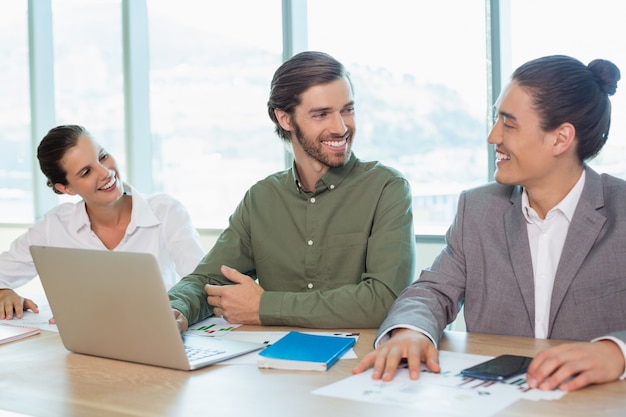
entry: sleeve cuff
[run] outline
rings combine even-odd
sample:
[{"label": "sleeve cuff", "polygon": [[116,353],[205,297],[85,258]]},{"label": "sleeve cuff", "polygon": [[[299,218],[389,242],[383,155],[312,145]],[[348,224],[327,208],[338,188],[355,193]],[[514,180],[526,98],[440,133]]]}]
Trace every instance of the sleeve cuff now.
[{"label": "sleeve cuff", "polygon": [[391,333],[393,330],[402,328],[405,329],[410,329],[421,333],[428,337],[433,344],[436,348],[438,347],[436,342],[434,338],[427,332],[417,327],[409,325],[403,324],[401,325],[396,325],[388,328],[379,335],[374,342],[374,348],[376,348],[391,338]]},{"label": "sleeve cuff", "polygon": [[282,309],[285,292],[276,291],[264,291],[261,297],[259,308],[259,319],[264,326],[273,325],[285,325],[283,318]]},{"label": "sleeve cuff", "polygon": [[[603,340],[610,340],[616,343],[621,350],[626,362],[626,343],[622,340],[612,336],[604,336],[592,340],[591,342],[595,342]],[[624,371],[620,377],[620,381],[626,379],[626,366],[624,370]]]}]

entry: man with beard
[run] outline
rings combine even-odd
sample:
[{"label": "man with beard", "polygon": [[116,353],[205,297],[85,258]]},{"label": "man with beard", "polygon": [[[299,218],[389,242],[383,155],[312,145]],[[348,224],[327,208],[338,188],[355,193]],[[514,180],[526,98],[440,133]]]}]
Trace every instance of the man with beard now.
[{"label": "man with beard", "polygon": [[351,151],[355,133],[355,107],[351,81],[343,65],[328,54],[317,52],[304,52],[294,56],[279,67],[273,77],[267,110],[279,136],[293,152],[294,163],[290,169],[272,174],[250,188],[230,218],[228,227],[221,233],[214,246],[192,273],[185,277],[168,292],[180,330],[213,314],[224,317],[230,323],[325,328],[371,328],[379,326],[393,301],[414,278],[415,252],[410,185],[398,171],[375,162],[361,162]]}]

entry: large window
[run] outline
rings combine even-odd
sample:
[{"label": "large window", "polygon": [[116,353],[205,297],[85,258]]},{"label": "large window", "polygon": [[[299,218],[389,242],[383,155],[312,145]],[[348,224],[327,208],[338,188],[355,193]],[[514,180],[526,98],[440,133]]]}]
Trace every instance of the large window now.
[{"label": "large window", "polygon": [[100,0],[96,1],[68,0],[52,0],[52,5],[55,99],[55,105],[57,124],[81,124],[93,134],[98,142],[114,155],[123,172],[125,167],[124,124],[124,84],[122,58],[121,0]]},{"label": "large window", "polygon": [[458,194],[464,189],[485,182],[487,178],[487,80],[485,8],[485,0],[455,0],[440,2],[425,0],[390,0],[383,2],[365,2],[358,0],[317,0],[308,2],[308,48],[328,52],[344,63],[350,72],[354,86],[357,118],[354,151],[361,159],[378,160],[403,172],[412,184],[416,234],[443,234],[454,216]]},{"label": "large window", "polygon": [[33,221],[33,201],[32,152],[30,138],[30,116],[28,51],[27,0],[3,2],[0,17],[0,85],[1,96],[0,105],[0,222],[26,223]]},{"label": "large window", "polygon": [[597,58],[610,60],[620,68],[622,75],[617,92],[611,99],[612,109],[611,129],[607,143],[597,158],[590,162],[591,167],[599,171],[626,178],[626,120],[623,116],[626,111],[626,49],[624,45],[626,30],[622,13],[618,11],[622,3],[618,0],[599,0],[586,4],[564,0],[510,0],[510,45],[512,69],[531,59],[545,55],[562,54],[573,56],[586,64]]},{"label": "large window", "polygon": [[151,0],[148,4],[150,51],[150,101],[152,130],[156,162],[155,177],[158,187],[181,200],[188,208],[197,227],[222,228],[226,226],[228,217],[249,187],[265,176],[284,168],[284,149],[281,141],[275,134],[266,109],[271,77],[282,61],[281,4],[279,0],[249,0],[226,2]]},{"label": "large window", "polygon": [[[382,2],[355,0],[244,0],[226,3],[201,0],[16,0],[3,2],[0,17],[0,90],[4,95],[0,107],[0,222],[31,223],[54,202],[42,202],[41,194],[50,191],[33,186],[38,168],[34,155],[40,132],[60,123],[82,123],[117,157],[124,171],[133,167],[133,180],[147,185],[146,191],[167,191],[188,206],[196,227],[220,229],[227,224],[228,217],[249,186],[272,172],[286,168],[286,154],[265,111],[271,77],[289,48],[323,50],[341,60],[352,74],[357,108],[357,132],[354,151],[363,160],[378,160],[403,172],[412,183],[416,234],[443,234],[453,218],[459,191],[489,181],[487,133],[492,112],[490,90],[492,61],[502,64],[504,83],[514,68],[529,59],[548,54],[569,54],[587,63],[596,57],[612,60],[626,74],[626,51],[622,45],[626,30],[620,19],[620,0],[596,0],[592,5],[564,0],[453,0],[442,2],[427,0],[389,0]],[[626,109],[625,79],[614,96],[612,130],[606,149],[590,164],[598,170],[626,178],[626,165],[621,161],[626,149],[626,122],[619,115]],[[139,137],[127,137],[130,125],[138,120],[128,102],[125,73],[145,82],[146,90],[137,89],[141,109],[149,116]],[[38,10],[37,23],[48,23],[53,38],[42,36],[51,45],[29,51],[28,5]],[[41,109],[42,99],[30,101],[33,67],[38,75],[49,73],[48,87],[53,83],[54,97]],[[128,45],[149,51],[144,58],[140,53],[125,61]],[[498,19],[502,35],[491,32],[489,19]],[[501,50],[488,52],[490,38],[499,40]],[[496,3],[503,14],[485,10]],[[49,118],[42,127],[41,113],[48,111]],[[148,144],[145,151],[128,143]],[[39,59],[52,49],[50,61]],[[148,164],[150,173],[135,169]],[[285,4],[290,11],[283,20]]]}]

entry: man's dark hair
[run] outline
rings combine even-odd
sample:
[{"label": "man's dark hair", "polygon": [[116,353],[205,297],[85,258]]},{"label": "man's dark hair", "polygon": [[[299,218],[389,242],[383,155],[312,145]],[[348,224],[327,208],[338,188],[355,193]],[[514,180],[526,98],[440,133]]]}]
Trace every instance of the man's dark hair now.
[{"label": "man's dark hair", "polygon": [[581,162],[590,159],[598,154],[608,139],[611,117],[611,106],[609,97],[615,93],[620,76],[619,68],[610,61],[598,59],[586,66],[576,59],[562,55],[553,55],[536,59],[523,64],[513,73],[512,80],[531,94],[534,109],[539,115],[541,127],[544,131],[551,131],[567,121],[576,128],[577,154]]},{"label": "man's dark hair", "polygon": [[343,65],[334,58],[325,53],[313,51],[306,51],[295,55],[280,66],[276,71],[271,83],[270,95],[267,105],[269,117],[275,123],[275,131],[284,142],[291,142],[290,132],[283,129],[277,119],[275,111],[277,109],[293,116],[294,111],[301,101],[301,94],[311,87],[322,84],[326,84],[345,77],[349,80],[349,75]]}]

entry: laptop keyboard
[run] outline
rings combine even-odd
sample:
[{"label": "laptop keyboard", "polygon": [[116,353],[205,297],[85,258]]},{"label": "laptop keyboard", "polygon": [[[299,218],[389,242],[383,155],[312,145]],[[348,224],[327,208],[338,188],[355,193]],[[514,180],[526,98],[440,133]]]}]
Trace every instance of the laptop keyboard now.
[{"label": "laptop keyboard", "polygon": [[185,346],[185,350],[188,358],[190,361],[194,361],[221,354],[225,353],[225,350],[213,349],[205,349],[187,346]]}]

